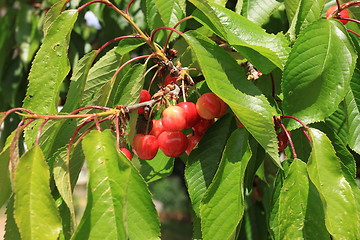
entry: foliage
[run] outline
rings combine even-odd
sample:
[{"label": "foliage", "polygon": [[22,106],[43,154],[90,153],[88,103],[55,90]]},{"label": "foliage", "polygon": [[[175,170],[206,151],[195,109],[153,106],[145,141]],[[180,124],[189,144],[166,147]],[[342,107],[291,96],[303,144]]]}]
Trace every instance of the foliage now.
[{"label": "foliage", "polygon": [[[1,33],[0,38],[0,127],[0,207],[5,206],[7,218],[5,239],[161,239],[161,227],[148,184],[167,177],[174,172],[174,164],[179,161],[185,169],[183,175],[192,209],[193,239],[360,239],[360,196],[357,164],[360,158],[360,74],[358,56],[360,48],[359,1],[289,0],[280,1],[270,0],[195,0],[93,1],[77,0],[11,1],[3,0],[0,4]],[[160,149],[152,160],[145,161],[135,156],[131,162],[121,149],[132,149],[132,140],[137,133],[150,133],[153,119],[160,119],[164,109],[179,102],[196,102],[200,94],[214,92],[228,107],[225,115],[207,122],[210,126],[191,153],[167,157]],[[72,192],[85,162],[88,175],[86,209],[78,224]],[[351,19],[345,26],[336,19],[340,10],[349,11]],[[139,103],[141,89],[149,89],[151,100]],[[335,3],[341,8],[325,16],[326,10]],[[190,135],[198,135],[194,127],[182,131]],[[165,84],[168,75],[174,79],[174,83]],[[137,113],[139,107],[144,107],[144,113]]]}]

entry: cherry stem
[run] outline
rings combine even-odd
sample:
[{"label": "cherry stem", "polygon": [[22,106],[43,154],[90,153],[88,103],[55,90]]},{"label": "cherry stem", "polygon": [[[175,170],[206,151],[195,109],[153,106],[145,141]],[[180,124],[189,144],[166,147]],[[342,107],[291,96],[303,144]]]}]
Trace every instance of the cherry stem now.
[{"label": "cherry stem", "polygon": [[100,126],[99,119],[98,121],[98,117],[95,113],[94,118],[94,120],[96,128],[100,133],[102,130]]},{"label": "cherry stem", "polygon": [[148,88],[148,92],[150,92],[150,90],[154,81],[160,70],[161,69],[157,69],[157,70],[153,76],[151,80]]},{"label": "cherry stem", "polygon": [[293,116],[287,115],[283,115],[285,116],[281,116],[281,118],[289,118],[295,120],[301,124],[306,130],[310,128],[303,122],[299,119]]},{"label": "cherry stem", "polygon": [[36,145],[39,145],[39,141],[40,141],[41,134],[45,125],[49,120],[47,117],[43,122],[39,128],[36,139]]},{"label": "cherry stem", "polygon": [[360,37],[360,34],[359,34],[356,32],[352,30],[348,29],[346,29],[347,31],[354,34],[359,37]]},{"label": "cherry stem", "polygon": [[70,139],[69,142],[68,148],[67,149],[67,153],[69,157],[70,155],[71,149],[74,142],[76,136],[81,129],[86,125],[92,121],[90,120],[88,120],[86,121],[77,127],[73,133],[73,134]]},{"label": "cherry stem", "polygon": [[350,18],[336,17],[334,18],[336,19],[345,20],[354,22],[358,24],[360,24],[360,21],[355,19]]},{"label": "cherry stem", "polygon": [[109,111],[111,108],[99,106],[85,106],[87,107],[83,107],[75,110],[69,113],[69,115],[72,115],[78,112],[88,109],[96,109],[105,111]]},{"label": "cherry stem", "polygon": [[118,41],[124,39],[136,38],[140,38],[139,36],[135,36],[129,35],[127,36],[121,36],[113,39],[109,41],[104,44],[97,50],[97,54],[98,54],[105,48],[109,45],[116,41]]},{"label": "cherry stem", "polygon": [[116,119],[115,127],[116,131],[116,142],[117,150],[121,151],[120,150],[120,125],[120,116],[117,116]]},{"label": "cherry stem", "polygon": [[293,158],[297,158],[297,155],[295,151],[295,148],[290,135],[283,123],[280,124],[286,135],[288,139],[291,149],[291,150],[293,154]]},{"label": "cherry stem", "polygon": [[179,34],[179,35],[183,35],[183,32],[182,32],[170,27],[168,27],[162,26],[164,27],[160,27],[154,30],[151,35],[150,37],[150,41],[153,41],[155,35],[158,31],[164,29],[172,31],[170,32],[175,32]]},{"label": "cherry stem", "polygon": [[305,129],[303,128],[301,128],[303,133],[307,138],[309,142],[310,143],[311,143],[311,139],[309,135]]},{"label": "cherry stem", "polygon": [[[86,130],[78,139],[75,143],[76,146],[86,135],[88,133],[96,126],[95,124],[93,125]],[[109,117],[104,118],[99,121],[99,124],[108,120],[112,120],[111,119],[112,116],[107,116]]]},{"label": "cherry stem", "polygon": [[125,11],[127,15],[129,15],[129,11],[130,7],[133,3],[135,0],[131,0],[127,5],[126,10],[127,11]]},{"label": "cherry stem", "polygon": [[[174,25],[173,29],[177,29],[175,28],[181,24],[181,23],[185,21],[194,18],[191,16],[187,16],[189,17],[186,17],[182,19],[177,23]],[[166,50],[168,45],[173,32],[174,31],[171,31],[168,36],[164,45],[164,53]]]},{"label": "cherry stem", "polygon": [[108,6],[112,6],[112,3],[108,1],[97,0],[93,0],[93,1],[88,2],[78,8],[78,12],[82,11],[84,8],[94,3],[102,3]]},{"label": "cherry stem", "polygon": [[129,60],[123,64],[117,69],[112,78],[113,79],[115,79],[119,72],[128,64],[137,60],[145,58],[149,58],[153,56],[152,54],[148,55],[145,55],[136,57]]}]

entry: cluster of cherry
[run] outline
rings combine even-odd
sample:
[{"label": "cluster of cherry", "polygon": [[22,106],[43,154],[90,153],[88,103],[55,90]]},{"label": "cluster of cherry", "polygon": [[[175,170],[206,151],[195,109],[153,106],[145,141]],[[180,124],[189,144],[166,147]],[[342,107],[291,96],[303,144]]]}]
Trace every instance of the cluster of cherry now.
[{"label": "cluster of cherry", "polygon": [[[174,106],[167,107],[162,113],[162,118],[152,120],[152,128],[149,134],[138,133],[133,137],[132,147],[133,151],[140,159],[147,160],[153,159],[156,155],[159,148],[166,156],[173,157],[178,157],[185,153],[189,155],[192,150],[197,144],[205,132],[214,122],[214,118],[218,118],[224,115],[227,110],[227,106],[224,101],[223,101],[213,93],[205,93],[197,100],[196,104],[192,102],[181,102]],[[181,131],[185,129],[192,129],[194,133],[187,136]],[[142,93],[143,97],[140,101],[146,101],[149,96],[145,97],[146,93]],[[125,149],[123,152],[130,159],[129,155],[124,152],[129,150]],[[143,109],[139,109],[139,113],[142,113]]]}]

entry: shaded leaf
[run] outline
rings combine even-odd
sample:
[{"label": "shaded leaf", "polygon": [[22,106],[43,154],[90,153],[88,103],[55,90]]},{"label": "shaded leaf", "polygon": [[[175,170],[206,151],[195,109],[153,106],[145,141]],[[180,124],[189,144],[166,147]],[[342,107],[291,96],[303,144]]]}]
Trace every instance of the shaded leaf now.
[{"label": "shaded leaf", "polygon": [[280,166],[277,147],[278,148],[275,132],[273,127],[272,116],[276,114],[274,110],[270,105],[265,96],[262,95],[258,88],[247,80],[239,78],[239,76],[244,76],[244,72],[238,65],[235,60],[230,57],[223,49],[196,32],[187,32],[183,35],[192,48],[198,60],[207,84],[211,90],[213,92],[227,103],[238,118],[243,123],[246,128],[262,146],[278,166]]},{"label": "shaded leaf", "polygon": [[7,205],[6,210],[6,220],[5,229],[4,240],[21,240],[20,233],[15,221],[14,214],[14,195],[12,195]]},{"label": "shaded leaf", "polygon": [[148,183],[151,182],[161,179],[168,176],[172,173],[174,165],[174,158],[167,157],[162,151],[158,151],[157,155],[151,161],[147,161],[141,160],[140,161],[141,166],[139,170],[142,176]]},{"label": "shaded leaf", "polygon": [[9,168],[10,152],[9,154],[10,149],[8,148],[2,152],[0,152],[0,200],[0,208],[2,207],[4,203],[8,200],[10,196],[12,191],[11,186],[10,175]]},{"label": "shaded leaf", "polygon": [[[329,116],[336,110],[338,105],[344,98],[349,89],[350,79],[354,70],[357,56],[354,51],[353,47],[343,26],[336,21],[325,20],[321,20],[314,23],[305,30],[299,37],[295,43],[288,60],[283,73],[283,82],[282,87],[284,95],[283,107],[285,115],[291,115],[297,117],[307,124],[322,120]],[[287,127],[292,130],[300,125],[297,122],[291,121]]]},{"label": "shaded leaf", "polygon": [[244,128],[239,128],[232,133],[228,140],[218,169],[211,184],[207,190],[200,206],[201,224],[203,239],[228,239],[234,234],[239,223],[243,215],[245,206],[244,199],[244,176],[247,165],[251,157],[251,153],[248,141],[248,134]]},{"label": "shaded leaf", "polygon": [[35,146],[24,154],[21,158],[15,172],[14,192],[15,194],[14,214],[17,225],[21,234],[22,239],[57,239],[62,228],[60,216],[54,200],[51,195],[51,191],[49,186],[50,176],[49,169],[41,150],[39,146]]},{"label": "shaded leaf", "polygon": [[196,11],[193,14],[198,21],[207,26],[216,34],[225,40],[235,49],[244,56],[262,72],[265,73],[269,73],[277,67],[283,69],[290,50],[288,46],[289,42],[282,33],[275,35],[266,33],[261,27],[242,16],[230,10],[214,4],[209,4],[202,0],[189,0],[202,12]]},{"label": "shaded leaf", "polygon": [[185,171],[185,179],[187,183],[188,190],[193,207],[194,212],[200,217],[200,203],[214,176],[217,170],[227,138],[228,138],[231,132],[231,125],[234,124],[232,115],[226,115],[219,120],[207,130],[199,143],[197,148],[193,150],[189,156]]},{"label": "shaded leaf", "polygon": [[281,1],[273,0],[245,0],[244,2],[243,0],[242,12],[241,10],[242,15],[246,17],[251,21],[255,23],[260,26],[267,22],[272,14],[277,10],[282,3]]},{"label": "shaded leaf", "polygon": [[318,130],[311,128],[310,127],[309,132],[312,142],[312,147],[313,149],[308,162],[308,173],[311,180],[319,192],[324,205],[325,219],[325,224],[328,231],[334,238],[358,239],[360,236],[359,229],[359,215],[356,204],[354,193],[349,183],[345,178],[341,170],[340,161],[337,157],[332,145],[330,141],[325,134]]}]

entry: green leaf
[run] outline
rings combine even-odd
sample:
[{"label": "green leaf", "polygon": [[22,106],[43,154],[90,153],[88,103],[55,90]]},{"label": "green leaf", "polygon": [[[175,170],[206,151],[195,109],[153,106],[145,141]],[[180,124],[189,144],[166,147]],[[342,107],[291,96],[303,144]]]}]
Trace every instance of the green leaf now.
[{"label": "green leaf", "polygon": [[55,202],[51,195],[51,191],[49,186],[50,176],[49,169],[41,150],[39,146],[35,146],[22,156],[16,170],[15,175],[14,190],[15,196],[14,213],[15,219],[21,235],[22,239],[57,239],[62,228],[60,216]]},{"label": "green leaf", "polygon": [[[350,132],[349,131],[349,124],[354,121],[355,122],[356,122],[354,118],[354,120],[348,123],[348,118],[347,114],[352,112],[355,109],[353,109],[348,112],[347,113],[346,107],[346,103],[350,96],[348,95],[352,93],[351,89],[345,97],[344,101],[340,103],[337,110],[331,115],[327,118],[325,120],[326,125],[328,125],[341,140],[346,146],[348,144]],[[354,74],[355,76],[355,71]]]},{"label": "green leaf", "polygon": [[348,129],[348,141],[349,147],[359,154],[360,154],[360,86],[359,81],[360,77],[360,73],[359,69],[356,69],[353,76],[351,83],[351,90],[347,94],[344,101],[345,105],[345,111],[347,119]]},{"label": "green leaf", "polygon": [[203,239],[229,239],[234,233],[243,216],[245,206],[244,199],[244,176],[247,165],[251,157],[251,153],[248,141],[248,134],[244,128],[239,128],[232,133],[228,140],[218,169],[211,184],[207,190],[200,206],[201,223]]},{"label": "green leaf", "polygon": [[174,165],[174,158],[167,157],[162,151],[158,151],[158,152],[154,159],[150,161],[140,160],[140,162],[141,166],[139,170],[142,176],[148,183],[151,182],[161,179],[168,176],[172,173]]},{"label": "green leaf", "polygon": [[115,98],[114,105],[132,105],[139,102],[140,96],[140,92],[143,88],[144,82],[144,74],[146,69],[146,65],[144,64],[137,64],[133,66],[132,66],[129,70],[124,76],[121,80],[117,89]]},{"label": "green leaf", "polygon": [[239,79],[239,76],[244,76],[244,72],[239,66],[234,59],[229,56],[223,49],[196,32],[192,31],[184,34],[186,40],[192,48],[199,62],[202,72],[211,91],[224,100],[229,106],[246,128],[262,146],[275,162],[279,166],[281,166],[279,160],[277,147],[278,148],[276,136],[273,126],[272,118],[276,113],[270,105],[267,100],[253,84],[244,79]]},{"label": "green leaf", "polygon": [[[321,20],[312,24],[304,30],[295,43],[288,60],[283,73],[283,82],[282,86],[284,97],[283,106],[284,110],[284,114],[295,116],[307,124],[323,120],[334,112],[339,104],[344,98],[349,89],[350,80],[355,66],[357,56],[344,28],[338,21],[328,20]],[[293,129],[301,125],[292,120],[287,127]]]},{"label": "green leaf", "polygon": [[289,9],[289,13],[287,13],[290,24],[291,25],[289,31],[288,31],[293,41],[296,37],[300,32],[302,30],[312,23],[320,19],[322,10],[324,5],[325,0],[285,0],[284,2],[287,12]]},{"label": "green leaf", "polygon": [[62,82],[68,73],[70,69],[69,61],[67,57],[67,52],[69,43],[70,34],[78,15],[78,10],[69,10],[63,12],[53,23],[49,29],[44,41],[36,55],[29,75],[29,83],[26,97],[22,106],[39,114],[57,113],[57,109],[59,93]]},{"label": "green leaf", "polygon": [[83,149],[89,171],[88,201],[84,215],[73,239],[126,239],[129,237],[132,239],[158,239],[160,232],[156,211],[146,184],[137,171],[132,165],[127,158],[117,152],[116,147],[116,141],[110,130],[102,132],[92,131],[83,139]]},{"label": "green leaf", "polygon": [[129,39],[124,39],[119,42],[118,46],[115,51],[119,54],[122,55],[124,55],[128,53],[145,44],[144,40],[140,38],[127,38]]},{"label": "green leaf", "polygon": [[59,0],[53,5],[52,6],[46,14],[44,19],[43,28],[44,35],[46,35],[50,26],[56,19],[61,13],[68,1],[69,0]]},{"label": "green leaf", "polygon": [[10,149],[8,147],[7,149],[0,153],[0,201],[0,208],[2,207],[4,203],[8,200],[10,196],[12,191],[10,177],[9,168],[10,152],[9,154]]},{"label": "green leaf", "polygon": [[308,162],[308,173],[311,180],[319,192],[324,206],[325,218],[325,224],[328,231],[335,239],[341,238],[350,239],[356,239],[360,238],[359,215],[356,204],[354,193],[349,183],[345,178],[341,170],[340,160],[337,157],[334,149],[326,135],[317,129],[310,128],[309,132],[312,142],[312,147],[313,149]]},{"label": "green leaf", "polygon": [[176,24],[183,18],[184,18],[184,9],[182,9],[183,3],[182,5],[183,0],[153,0],[154,3],[159,14],[161,19],[165,26],[173,27]]},{"label": "green leaf", "polygon": [[15,221],[14,214],[14,196],[13,194],[9,201],[6,208],[6,220],[5,229],[4,240],[21,240],[20,233]]},{"label": "green leaf", "polygon": [[66,101],[62,110],[62,112],[70,112],[80,107],[82,98],[84,93],[84,87],[86,83],[89,72],[90,69],[97,55],[97,51],[93,50],[81,58],[76,66],[73,71],[72,77],[71,78],[70,87],[68,92]]},{"label": "green leaf", "polygon": [[209,4],[202,0],[189,0],[202,12],[196,11],[192,14],[198,21],[207,26],[216,34],[225,40],[235,49],[244,56],[262,72],[265,73],[269,73],[277,67],[283,69],[290,50],[288,46],[289,42],[282,33],[275,35],[266,33],[265,30],[256,24],[232,11],[214,4]]},{"label": "green leaf", "polygon": [[214,176],[218,167],[226,142],[231,132],[231,126],[234,120],[231,115],[226,115],[219,120],[207,130],[203,137],[199,143],[197,148],[193,150],[189,156],[185,171],[185,179],[187,183],[189,195],[192,202],[194,212],[200,217],[200,203]]},{"label": "green leaf", "polygon": [[244,1],[243,2],[242,11],[242,15],[246,17],[246,18],[260,26],[267,22],[272,14],[277,10],[282,3],[281,1],[273,0],[246,0]]}]

